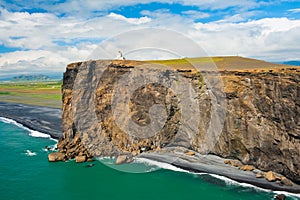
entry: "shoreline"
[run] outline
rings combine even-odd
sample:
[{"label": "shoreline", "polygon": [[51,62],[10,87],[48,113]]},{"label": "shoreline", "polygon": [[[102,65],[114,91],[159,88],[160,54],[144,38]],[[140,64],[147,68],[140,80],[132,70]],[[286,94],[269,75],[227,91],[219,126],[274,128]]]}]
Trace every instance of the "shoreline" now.
[{"label": "shoreline", "polygon": [[253,171],[244,171],[239,169],[235,167],[230,166],[224,163],[225,159],[215,155],[202,155],[196,152],[194,156],[189,156],[184,154],[180,148],[171,148],[166,151],[160,152],[143,153],[138,156],[139,157],[170,164],[181,169],[194,173],[204,173],[213,174],[225,177],[240,183],[244,183],[248,184],[264,189],[271,190],[274,192],[289,192],[295,194],[300,194],[300,185],[293,183],[293,186],[280,185],[276,182],[270,182],[263,178],[256,178],[256,173],[261,172],[261,170],[256,169]]},{"label": "shoreline", "polygon": [[[219,175],[241,183],[245,183],[264,189],[272,190],[274,192],[289,192],[295,194],[300,194],[300,185],[287,186],[279,184],[275,182],[269,182],[263,178],[256,178],[254,172],[250,171],[243,171],[231,166],[225,164],[223,158],[213,155],[202,155],[197,153],[193,156],[185,155],[182,150],[176,151],[181,148],[170,148],[160,151],[140,154],[139,157],[170,164],[174,166],[188,171],[194,173],[205,173]],[[62,113],[61,109],[13,103],[0,102],[0,117],[12,119],[30,129],[45,133],[51,136],[52,138],[57,139],[63,136],[62,131],[62,123],[61,119]]]},{"label": "shoreline", "polygon": [[58,139],[63,136],[62,131],[62,113],[61,109],[55,108],[46,107],[15,103],[0,102],[0,117],[4,117],[15,121],[21,124],[30,129],[34,130],[50,135],[53,139]]}]

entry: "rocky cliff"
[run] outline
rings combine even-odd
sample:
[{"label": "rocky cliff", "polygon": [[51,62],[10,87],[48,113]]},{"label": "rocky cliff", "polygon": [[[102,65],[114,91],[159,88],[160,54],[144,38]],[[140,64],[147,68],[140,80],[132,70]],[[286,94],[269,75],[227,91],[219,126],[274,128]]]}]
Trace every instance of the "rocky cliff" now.
[{"label": "rocky cliff", "polygon": [[69,64],[65,73],[62,90],[63,96],[63,127],[64,137],[58,143],[59,153],[66,159],[76,158],[83,160],[96,156],[116,156],[122,154],[128,154],[137,155],[146,151],[155,151],[170,146],[182,146],[200,153],[208,153],[218,155],[222,157],[238,159],[244,164],[252,165],[264,171],[272,170],[287,177],[296,183],[300,183],[300,68],[267,69],[219,71],[201,70],[187,67],[183,69],[169,67],[165,68],[155,64],[133,61],[104,61],[100,60]]}]

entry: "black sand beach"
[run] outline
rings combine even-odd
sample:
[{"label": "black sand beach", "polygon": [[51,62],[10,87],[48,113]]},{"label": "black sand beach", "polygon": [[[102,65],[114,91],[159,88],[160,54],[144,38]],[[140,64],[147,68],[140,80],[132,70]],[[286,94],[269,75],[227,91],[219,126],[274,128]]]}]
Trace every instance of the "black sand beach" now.
[{"label": "black sand beach", "polygon": [[[186,156],[180,149],[175,147],[161,152],[145,153],[141,154],[139,157],[171,164],[177,167],[193,172],[214,174],[223,176],[242,183],[246,183],[263,188],[275,191],[285,191],[293,193],[300,193],[300,186],[295,184],[291,186],[280,185],[278,182],[269,182],[263,178],[256,178],[255,175],[256,169],[254,172],[242,171],[237,168],[224,164],[225,159],[212,155],[201,155],[196,153],[194,156]],[[26,126],[31,129],[36,130],[51,135],[51,137],[56,138],[62,137],[62,113],[61,109],[28,105],[22,104],[0,102],[0,117],[4,117],[12,119]]]},{"label": "black sand beach", "polygon": [[240,183],[245,183],[260,187],[261,188],[267,189],[275,191],[285,191],[293,193],[300,193],[300,185],[293,184],[293,186],[289,186],[283,185],[277,182],[270,182],[263,178],[256,178],[256,173],[261,171],[256,169],[253,171],[243,171],[235,167],[224,164],[225,159],[219,157],[214,155],[202,155],[197,153],[193,156],[189,156],[184,154],[182,149],[180,148],[169,148],[163,152],[147,153],[141,154],[139,157],[157,161],[162,162],[168,163],[177,167],[191,172],[200,173],[204,173],[220,175],[236,181]]},{"label": "black sand beach", "polygon": [[0,117],[4,117],[12,119],[16,121],[33,130],[48,134],[53,138],[57,139],[62,136],[62,113],[61,109],[47,107],[35,106],[23,104],[0,102]]}]

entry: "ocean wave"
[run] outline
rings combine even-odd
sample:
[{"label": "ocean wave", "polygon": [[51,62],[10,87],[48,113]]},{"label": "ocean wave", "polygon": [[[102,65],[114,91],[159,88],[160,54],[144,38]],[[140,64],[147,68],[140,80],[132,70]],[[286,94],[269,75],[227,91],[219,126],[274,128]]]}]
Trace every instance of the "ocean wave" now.
[{"label": "ocean wave", "polygon": [[30,131],[29,135],[33,137],[48,138],[52,137],[51,136],[47,134],[32,130],[28,129]]},{"label": "ocean wave", "polygon": [[[238,186],[246,188],[251,188],[256,190],[257,191],[261,191],[270,193],[271,192],[275,193],[276,194],[283,194],[292,198],[294,198],[295,196],[296,199],[300,197],[300,194],[291,193],[283,191],[274,191],[266,189],[261,188],[247,183],[241,183],[226,177],[214,174],[211,174],[207,173],[207,175],[209,175],[220,180],[224,181],[227,185]],[[203,174],[202,172],[201,174]]]},{"label": "ocean wave", "polygon": [[34,137],[43,138],[47,138],[53,140],[57,142],[57,140],[53,139],[50,135],[34,130],[32,130],[19,123],[14,120],[8,118],[0,117],[0,121],[4,122],[5,123],[12,124],[20,128],[29,132],[29,136]]},{"label": "ocean wave", "polygon": [[274,191],[275,194],[283,194],[290,197],[295,200],[299,200],[300,198],[300,194],[291,193],[283,191]]},{"label": "ocean wave", "polygon": [[36,153],[29,150],[26,150],[25,154],[28,156],[31,156],[29,157],[37,155]]},{"label": "ocean wave", "polygon": [[137,163],[141,163],[146,165],[147,166],[156,166],[163,169],[166,169],[179,172],[184,172],[189,173],[188,171],[174,166],[170,164],[156,161],[145,158],[136,158],[135,161]]},{"label": "ocean wave", "polygon": [[206,175],[209,175],[213,177],[223,181],[228,185],[245,187],[248,188],[252,188],[256,190],[267,192],[271,192],[271,190],[261,188],[247,183],[244,183],[238,182],[227,177],[219,175],[213,174],[206,173],[208,174]]},{"label": "ocean wave", "polygon": [[51,151],[51,152],[56,150],[57,148],[57,143],[53,144],[55,145],[49,145],[42,149],[42,150],[46,152]]}]

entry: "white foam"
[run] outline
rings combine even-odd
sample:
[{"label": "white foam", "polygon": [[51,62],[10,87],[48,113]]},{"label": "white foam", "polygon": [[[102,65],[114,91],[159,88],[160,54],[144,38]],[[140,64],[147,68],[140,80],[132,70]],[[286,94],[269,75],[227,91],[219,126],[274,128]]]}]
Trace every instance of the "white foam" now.
[{"label": "white foam", "polygon": [[36,153],[29,150],[28,151],[27,149],[25,154],[28,156],[35,156],[36,154]]},{"label": "white foam", "polygon": [[283,191],[274,191],[275,194],[283,194],[287,196],[292,197],[292,198],[298,200],[296,199],[300,198],[300,194],[291,193]]},{"label": "white foam", "polygon": [[[155,161],[149,159],[143,158],[138,158],[134,161],[136,162],[145,164],[149,166],[149,165],[156,166],[160,168],[166,169],[174,171],[187,173],[195,175],[208,175],[223,181],[228,185],[234,185],[243,187],[248,188],[252,188],[259,191],[268,192],[268,193],[272,192],[276,194],[283,194],[290,197],[294,197],[299,198],[300,196],[300,194],[291,193],[283,191],[274,191],[266,189],[261,188],[247,183],[241,183],[233,180],[224,176],[216,175],[217,174],[203,173],[197,173],[188,171],[174,166],[170,164],[161,162]],[[154,169],[150,169],[149,172],[151,171],[155,171]]]},{"label": "white foam", "polygon": [[33,137],[46,138],[53,139],[51,140],[58,141],[56,140],[51,138],[51,136],[47,134],[39,132],[39,131],[32,130],[26,127],[19,123],[14,120],[2,117],[0,117],[0,121],[3,121],[1,122],[12,124],[29,132],[29,135]]},{"label": "white foam", "polygon": [[48,138],[50,138],[50,135],[36,131],[28,129],[28,131],[30,131],[29,135],[33,137]]},{"label": "white foam", "polygon": [[183,172],[190,173],[186,170],[184,170],[180,168],[174,166],[170,164],[156,161],[145,158],[137,158],[136,157],[135,162],[140,163],[142,163],[149,166],[149,165],[152,166],[156,166],[160,168],[166,169],[179,172]]},{"label": "white foam", "polygon": [[107,156],[102,156],[104,157],[96,157],[96,159],[100,161],[103,160],[111,159],[111,158]]},{"label": "white foam", "polygon": [[157,170],[159,168],[155,167],[151,167],[150,169],[146,170],[146,172],[152,172]]},{"label": "white foam", "polygon": [[55,151],[57,148],[57,143],[53,144],[55,145],[50,145],[44,148],[43,147],[43,151],[47,152],[50,151]]},{"label": "white foam", "polygon": [[238,182],[226,177],[214,174],[207,174],[213,177],[217,178],[224,181],[227,185],[235,185],[243,187],[252,188],[259,191],[270,192],[272,192],[276,194],[283,194],[290,197],[295,197],[300,198],[300,194],[292,193],[284,191],[274,191],[266,189],[261,188],[247,183],[242,183]]},{"label": "white foam", "polygon": [[225,182],[228,185],[234,185],[244,187],[250,188],[254,188],[254,189],[266,192],[271,192],[271,190],[261,188],[247,183],[241,183],[226,177],[214,174],[207,174],[209,175],[216,178],[221,180]]}]

